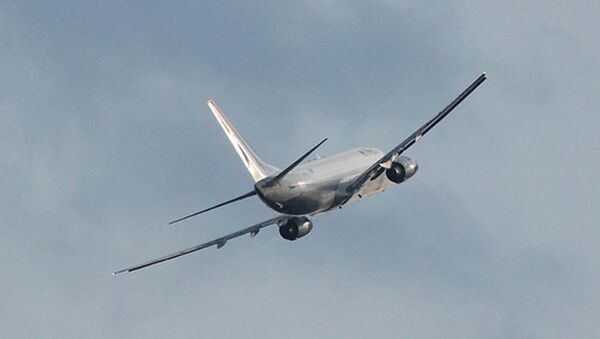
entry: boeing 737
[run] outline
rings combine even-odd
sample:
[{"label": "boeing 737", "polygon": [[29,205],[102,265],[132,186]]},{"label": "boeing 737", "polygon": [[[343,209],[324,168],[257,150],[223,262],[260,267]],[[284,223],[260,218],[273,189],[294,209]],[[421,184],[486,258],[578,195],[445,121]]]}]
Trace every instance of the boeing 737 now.
[{"label": "boeing 737", "polygon": [[232,199],[170,222],[173,224],[237,201],[257,195],[265,205],[279,214],[275,217],[211,241],[134,266],[114,272],[114,275],[125,272],[131,272],[213,246],[221,248],[231,239],[247,234],[253,237],[263,228],[273,225],[277,225],[282,238],[292,241],[306,236],[314,226],[310,217],[341,207],[346,204],[381,192],[393,184],[403,183],[414,175],[418,169],[418,162],[402,154],[443,119],[480,85],[486,80],[486,73],[482,74],[446,107],[402,142],[386,153],[374,148],[361,147],[305,163],[302,162],[328,139],[324,139],[286,168],[280,169],[262,160],[244,139],[215,101],[209,100],[207,104],[252,177],[254,184],[250,191]]}]

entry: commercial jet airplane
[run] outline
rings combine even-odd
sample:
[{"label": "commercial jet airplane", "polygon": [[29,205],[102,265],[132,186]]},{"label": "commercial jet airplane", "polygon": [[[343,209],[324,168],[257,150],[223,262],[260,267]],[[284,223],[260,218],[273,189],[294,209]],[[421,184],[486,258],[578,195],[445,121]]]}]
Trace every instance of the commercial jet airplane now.
[{"label": "commercial jet airplane", "polygon": [[214,100],[208,100],[208,105],[255,182],[252,190],[235,198],[170,222],[173,224],[228,204],[256,195],[270,208],[279,213],[278,216],[208,242],[134,266],[114,272],[114,275],[126,272],[131,272],[212,246],[223,247],[229,240],[247,234],[253,237],[263,228],[277,224],[281,237],[291,241],[305,236],[311,231],[313,224],[309,217],[343,206],[348,203],[381,192],[393,183],[398,184],[410,179],[418,170],[417,161],[401,155],[444,118],[481,84],[486,80],[486,74],[482,73],[479,77],[445,108],[406,139],[386,153],[374,148],[356,148],[331,156],[303,163],[306,158],[328,139],[324,139],[290,165],[282,170],[263,161],[243,138]]}]

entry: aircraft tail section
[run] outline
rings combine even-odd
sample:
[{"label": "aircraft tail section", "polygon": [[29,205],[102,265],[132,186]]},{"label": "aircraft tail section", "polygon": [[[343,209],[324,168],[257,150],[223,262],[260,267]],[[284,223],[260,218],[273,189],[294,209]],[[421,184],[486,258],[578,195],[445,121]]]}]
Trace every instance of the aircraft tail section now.
[{"label": "aircraft tail section", "polygon": [[243,138],[215,101],[211,100],[208,100],[208,105],[217,120],[223,129],[225,133],[255,182],[257,182],[278,171],[279,169],[263,161],[254,151]]}]

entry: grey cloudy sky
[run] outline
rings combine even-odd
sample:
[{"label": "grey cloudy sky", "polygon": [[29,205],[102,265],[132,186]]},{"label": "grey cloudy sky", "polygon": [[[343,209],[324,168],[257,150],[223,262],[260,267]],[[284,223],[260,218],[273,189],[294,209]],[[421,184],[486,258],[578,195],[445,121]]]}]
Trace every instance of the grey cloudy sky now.
[{"label": "grey cloudy sky", "polygon": [[[592,337],[600,331],[600,298],[599,159],[600,49],[597,1],[497,2],[446,1],[435,3],[407,1],[357,2],[326,1],[194,2],[169,3],[108,1],[95,4],[76,2],[0,2],[0,327],[4,338],[204,337],[223,338],[405,337],[416,338],[556,338]],[[216,99],[255,149],[267,160],[283,167],[323,137],[331,138],[319,151],[327,155],[355,146],[393,147],[461,91],[483,71],[487,71],[490,79],[407,155],[420,161],[420,173],[405,184],[334,213],[316,217],[313,233],[297,242],[283,241],[273,227],[253,239],[242,237],[219,251],[212,249],[132,274],[113,277],[111,271],[211,239],[270,217],[274,214],[254,198],[170,228],[166,221],[247,191],[252,182],[206,106],[207,97]]]}]

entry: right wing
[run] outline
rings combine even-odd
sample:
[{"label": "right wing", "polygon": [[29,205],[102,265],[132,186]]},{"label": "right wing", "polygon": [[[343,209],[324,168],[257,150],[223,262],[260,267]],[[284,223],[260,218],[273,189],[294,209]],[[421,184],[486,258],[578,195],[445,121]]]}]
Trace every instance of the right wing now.
[{"label": "right wing", "polygon": [[290,216],[281,215],[276,217],[238,231],[224,236],[206,243],[194,246],[181,251],[177,252],[134,266],[114,272],[113,275],[115,275],[126,272],[131,272],[156,264],[166,261],[200,250],[216,245],[219,248],[223,247],[228,240],[241,236],[248,233],[253,237],[263,228],[272,225],[277,224],[286,219]]},{"label": "right wing", "polygon": [[361,174],[347,187],[347,191],[353,193],[359,190],[367,180],[374,180],[382,174],[388,166],[391,161],[393,161],[401,154],[419,140],[445,117],[455,108],[482,83],[487,79],[486,73],[482,73],[479,77],[445,108],[406,139],[387,153],[381,158]]}]

